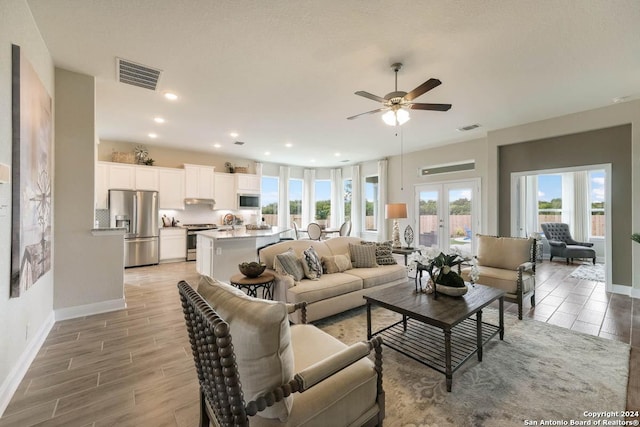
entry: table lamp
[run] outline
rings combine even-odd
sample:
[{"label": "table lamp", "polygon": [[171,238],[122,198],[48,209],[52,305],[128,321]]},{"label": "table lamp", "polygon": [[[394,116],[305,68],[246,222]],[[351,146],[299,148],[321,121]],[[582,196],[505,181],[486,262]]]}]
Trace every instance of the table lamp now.
[{"label": "table lamp", "polygon": [[398,219],[407,218],[407,207],[405,203],[394,203],[390,204],[385,204],[385,215],[386,219],[393,219],[393,233],[392,231],[393,242],[392,246],[396,248],[401,247]]}]

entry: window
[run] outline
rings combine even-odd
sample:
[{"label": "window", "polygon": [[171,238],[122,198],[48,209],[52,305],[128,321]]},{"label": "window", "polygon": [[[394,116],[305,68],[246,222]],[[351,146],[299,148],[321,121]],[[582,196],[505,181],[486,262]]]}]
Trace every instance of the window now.
[{"label": "window", "polygon": [[595,170],[588,173],[589,185],[589,207],[591,223],[589,229],[589,237],[605,237],[605,231],[605,170]]},{"label": "window", "polygon": [[331,206],[331,180],[315,180],[315,219],[321,223],[326,224],[330,218]]},{"label": "window", "polygon": [[364,226],[365,231],[377,231],[378,205],[378,176],[369,176],[365,178],[365,186],[364,190],[365,200],[365,219]]},{"label": "window", "polygon": [[302,216],[302,202],[303,184],[303,180],[299,179],[289,179],[289,193],[288,198],[290,209],[290,223],[296,222],[300,226],[302,226],[301,222]]},{"label": "window", "polygon": [[343,181],[343,187],[344,209],[344,221],[351,221],[351,213],[352,191],[352,179],[347,179]]},{"label": "window", "polygon": [[279,177],[264,176],[262,177],[261,196],[261,211],[263,220],[269,225],[276,226],[278,225],[278,213],[279,191]]},{"label": "window", "polygon": [[540,224],[547,222],[562,222],[562,175],[556,174],[548,175],[538,175],[538,227],[541,232]]}]

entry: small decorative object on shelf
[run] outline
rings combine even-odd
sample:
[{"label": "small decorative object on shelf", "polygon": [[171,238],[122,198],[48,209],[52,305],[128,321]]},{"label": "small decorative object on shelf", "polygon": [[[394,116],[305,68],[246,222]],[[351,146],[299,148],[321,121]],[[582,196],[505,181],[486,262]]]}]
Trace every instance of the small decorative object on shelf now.
[{"label": "small decorative object on shelf", "polygon": [[[465,294],[468,290],[467,286],[462,278],[459,274],[460,265],[464,262],[470,263],[472,267],[470,276],[472,284],[477,281],[479,276],[476,259],[464,256],[458,251],[454,250],[447,254],[437,248],[429,248],[421,246],[418,251],[411,254],[408,258],[408,270],[416,272],[416,292],[434,293],[435,298],[439,292],[451,296],[460,296]],[[418,273],[421,277],[421,271],[427,271],[430,276],[425,289],[419,282]],[[458,273],[453,269],[458,266]]]},{"label": "small decorative object on shelf", "polygon": [[234,173],[234,166],[229,162],[225,162],[225,167],[228,173]]},{"label": "small decorative object on shelf", "polygon": [[266,264],[253,261],[251,262],[244,262],[239,265],[239,269],[242,274],[250,278],[254,278],[259,276],[263,273],[266,268]]},{"label": "small decorative object on shelf", "polygon": [[636,242],[639,243],[640,243],[640,233],[635,233],[631,235],[631,239]]},{"label": "small decorative object on shelf", "polygon": [[146,162],[148,159],[149,154],[147,148],[143,145],[137,145],[134,149],[134,151],[136,159],[136,163],[139,164],[147,164]]},{"label": "small decorative object on shelf", "polygon": [[404,231],[404,239],[408,249],[412,249],[412,244],[414,240],[414,232],[411,226],[409,225],[408,224]]}]

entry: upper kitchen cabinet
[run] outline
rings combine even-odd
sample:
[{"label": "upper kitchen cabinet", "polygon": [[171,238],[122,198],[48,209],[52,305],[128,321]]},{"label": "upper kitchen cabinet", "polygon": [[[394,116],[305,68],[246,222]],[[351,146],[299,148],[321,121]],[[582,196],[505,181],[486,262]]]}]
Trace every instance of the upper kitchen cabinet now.
[{"label": "upper kitchen cabinet", "polygon": [[215,178],[214,167],[210,166],[207,166],[184,164],[185,176],[185,197],[188,198],[215,199]]},{"label": "upper kitchen cabinet", "polygon": [[237,173],[239,174],[234,174],[236,178],[236,188],[238,193],[244,193],[259,194],[261,190],[261,180],[259,176],[254,174],[245,174]]},{"label": "upper kitchen cabinet", "polygon": [[111,164],[108,164],[109,171],[108,172],[108,189],[128,189],[132,190],[136,188],[135,182],[136,178],[136,167],[133,165],[115,163]]},{"label": "upper kitchen cabinet", "polygon": [[185,189],[185,170],[169,168],[157,168],[158,172],[159,202],[159,209],[184,209]]},{"label": "upper kitchen cabinet", "polygon": [[159,181],[158,168],[147,166],[135,166],[135,190],[144,190],[159,191]]},{"label": "upper kitchen cabinet", "polygon": [[101,163],[97,163],[95,171],[95,209],[108,209],[108,194],[109,168],[107,164]]},{"label": "upper kitchen cabinet", "polygon": [[236,201],[235,178],[234,174],[224,173],[215,173],[215,209],[224,210],[229,210],[236,209]]}]

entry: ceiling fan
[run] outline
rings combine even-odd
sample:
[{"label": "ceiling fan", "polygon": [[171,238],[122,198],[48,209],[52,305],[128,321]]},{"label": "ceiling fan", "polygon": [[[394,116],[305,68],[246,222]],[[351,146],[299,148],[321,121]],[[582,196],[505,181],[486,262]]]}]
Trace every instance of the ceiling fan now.
[{"label": "ceiling fan", "polygon": [[373,114],[378,112],[387,111],[382,117],[385,123],[391,126],[401,125],[410,119],[408,109],[443,111],[447,111],[451,108],[452,104],[415,103],[411,101],[441,84],[441,80],[432,78],[428,80],[408,93],[397,89],[397,76],[398,72],[402,67],[402,63],[395,63],[390,66],[395,71],[395,91],[389,93],[383,98],[365,91],[358,91],[354,94],[383,103],[382,107],[374,110],[352,116],[346,119],[352,120],[363,115]]}]

